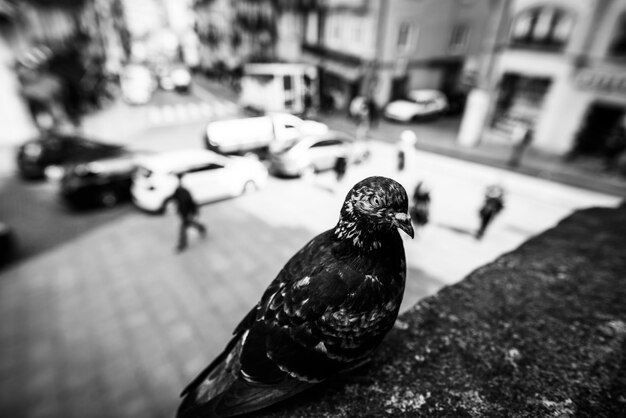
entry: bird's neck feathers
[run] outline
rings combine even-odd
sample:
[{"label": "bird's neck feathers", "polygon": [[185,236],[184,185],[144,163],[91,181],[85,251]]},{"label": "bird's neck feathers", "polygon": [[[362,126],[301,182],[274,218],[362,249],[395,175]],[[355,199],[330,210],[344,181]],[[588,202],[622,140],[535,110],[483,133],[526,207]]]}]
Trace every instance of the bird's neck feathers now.
[{"label": "bird's neck feathers", "polygon": [[372,253],[384,251],[386,246],[398,239],[400,239],[398,231],[382,225],[366,221],[356,216],[345,216],[343,212],[339,220],[333,231],[334,236],[341,241],[358,251]]}]

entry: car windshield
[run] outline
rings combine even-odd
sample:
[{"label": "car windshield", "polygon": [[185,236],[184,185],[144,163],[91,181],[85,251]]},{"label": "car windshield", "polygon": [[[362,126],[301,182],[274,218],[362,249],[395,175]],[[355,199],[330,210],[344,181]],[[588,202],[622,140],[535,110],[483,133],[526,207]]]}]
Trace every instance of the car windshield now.
[{"label": "car windshield", "polygon": [[427,104],[432,103],[439,97],[436,92],[428,91],[416,91],[408,94],[407,100],[418,104]]},{"label": "car windshield", "polygon": [[276,149],[274,149],[274,154],[279,155],[285,154],[286,153],[291,150],[297,145],[301,143],[301,141],[295,140],[288,142],[276,147],[280,147]]},{"label": "car windshield", "polygon": [[150,170],[142,166],[141,166],[137,168],[136,175],[141,177],[150,178],[153,172]]}]

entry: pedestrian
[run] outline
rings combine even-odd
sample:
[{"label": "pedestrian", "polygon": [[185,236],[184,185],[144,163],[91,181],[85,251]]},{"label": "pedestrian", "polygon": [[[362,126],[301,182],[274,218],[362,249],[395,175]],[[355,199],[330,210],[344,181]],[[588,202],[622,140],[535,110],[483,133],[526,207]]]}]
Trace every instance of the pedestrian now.
[{"label": "pedestrian", "polygon": [[507,165],[510,167],[518,167],[521,161],[522,156],[525,150],[530,144],[533,138],[533,132],[531,127],[526,123],[518,123],[514,128],[512,134],[513,147],[511,155]]},{"label": "pedestrian", "polygon": [[356,130],[356,136],[357,140],[364,140],[368,139],[370,126],[370,121],[369,108],[366,101],[363,99],[357,102],[356,111],[356,121],[357,125]]},{"label": "pedestrian", "polygon": [[411,208],[411,215],[412,219],[416,224],[418,226],[423,226],[427,224],[429,220],[429,210],[430,202],[431,198],[429,189],[424,185],[423,181],[419,181],[417,185],[414,190],[412,198],[413,200]]},{"label": "pedestrian", "polygon": [[399,172],[403,172],[407,165],[411,166],[413,162],[413,158],[415,151],[415,146],[417,142],[417,137],[413,131],[409,130],[405,130],[400,134],[400,139],[397,144],[397,168]]},{"label": "pedestrian", "polygon": [[604,167],[606,171],[611,171],[616,168],[620,156],[626,149],[626,131],[624,126],[617,126],[611,130],[605,142],[603,151],[604,157]]},{"label": "pedestrian", "polygon": [[181,223],[180,224],[178,244],[176,248],[177,252],[183,251],[187,246],[187,230],[190,226],[196,228],[202,237],[205,237],[207,232],[205,226],[197,220],[198,214],[198,206],[188,189],[183,186],[183,173],[177,173],[178,185],[171,198],[176,204],[177,208],[177,212],[180,218]]},{"label": "pedestrian", "polygon": [[367,108],[368,110],[369,124],[372,129],[376,129],[378,127],[380,120],[380,109],[373,97],[368,97],[366,100]]},{"label": "pedestrian", "polygon": [[335,163],[333,168],[336,176],[337,183],[341,183],[341,182],[345,176],[347,169],[347,158],[345,155],[341,155],[336,158]]},{"label": "pedestrian", "polygon": [[477,240],[482,238],[487,228],[493,220],[501,211],[504,207],[504,189],[498,185],[492,185],[486,188],[484,203],[479,212],[480,218],[480,226],[475,236]]}]

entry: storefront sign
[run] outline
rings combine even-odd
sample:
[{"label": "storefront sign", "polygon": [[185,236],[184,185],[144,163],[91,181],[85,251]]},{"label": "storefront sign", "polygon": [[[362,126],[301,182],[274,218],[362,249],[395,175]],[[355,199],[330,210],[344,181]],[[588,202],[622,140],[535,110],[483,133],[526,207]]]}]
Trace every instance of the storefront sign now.
[{"label": "storefront sign", "polygon": [[597,91],[606,91],[621,94],[626,94],[626,74],[620,73],[612,73],[589,70],[581,70],[575,77],[575,85],[582,89],[589,89]]}]

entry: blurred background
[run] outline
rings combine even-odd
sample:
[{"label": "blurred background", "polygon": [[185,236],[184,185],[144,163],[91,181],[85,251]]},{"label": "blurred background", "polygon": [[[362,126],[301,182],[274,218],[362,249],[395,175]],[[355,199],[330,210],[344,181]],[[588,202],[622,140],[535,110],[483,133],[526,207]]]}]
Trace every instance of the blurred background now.
[{"label": "blurred background", "polygon": [[[385,175],[400,181],[407,189],[418,230],[415,240],[405,240],[409,272],[403,310],[550,227],[579,207],[616,206],[626,194],[626,0],[0,0],[0,415],[29,417],[88,416],[99,417],[172,416],[181,389],[224,347],[230,332],[289,258],[313,236],[335,225],[347,189],[367,175]],[[176,254],[179,220],[170,206],[177,173],[186,173],[185,185],[202,205],[199,218],[209,228],[206,240],[189,230],[189,250]],[[478,233],[493,186],[499,190],[500,209]]]}]

